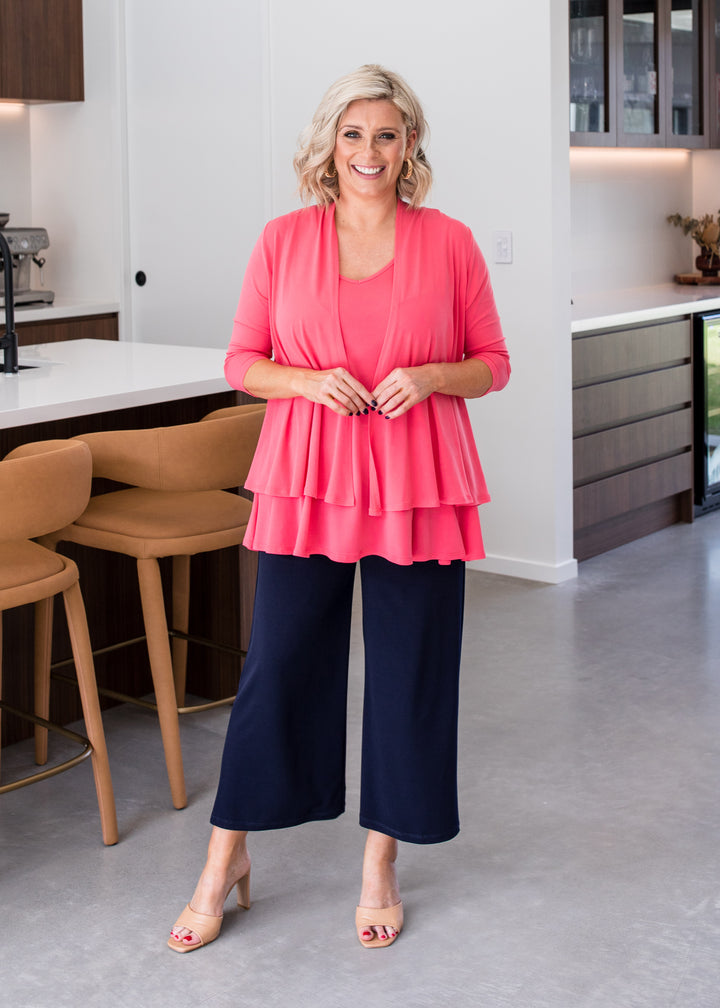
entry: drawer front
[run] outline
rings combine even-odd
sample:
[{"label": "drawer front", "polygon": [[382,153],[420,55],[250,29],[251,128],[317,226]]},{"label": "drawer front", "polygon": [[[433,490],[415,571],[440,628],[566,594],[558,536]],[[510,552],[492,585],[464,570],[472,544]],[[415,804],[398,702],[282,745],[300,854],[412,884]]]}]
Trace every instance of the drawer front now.
[{"label": "drawer front", "polygon": [[689,452],[574,489],[574,520],[575,530],[585,528],[690,489],[692,485],[692,456]]},{"label": "drawer front", "polygon": [[591,433],[667,411],[690,405],[692,400],[692,369],[690,363],[682,366],[575,389],[573,393],[573,429],[575,436]]},{"label": "drawer front", "polygon": [[682,363],[689,363],[691,355],[692,337],[690,320],[678,320],[673,322],[630,330],[602,333],[573,339],[573,382],[575,386]]},{"label": "drawer front", "polygon": [[666,414],[598,433],[576,438],[573,443],[574,467],[574,485],[578,486],[591,480],[606,477],[641,464],[671,456],[690,449],[693,435],[692,410],[687,408],[676,412]]}]

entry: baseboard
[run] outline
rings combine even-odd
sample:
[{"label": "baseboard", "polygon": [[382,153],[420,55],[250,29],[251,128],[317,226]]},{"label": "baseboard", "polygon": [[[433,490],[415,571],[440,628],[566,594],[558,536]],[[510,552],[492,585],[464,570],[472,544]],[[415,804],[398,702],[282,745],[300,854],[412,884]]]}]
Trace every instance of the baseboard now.
[{"label": "baseboard", "polygon": [[543,564],[519,559],[488,555],[485,559],[468,562],[468,568],[488,573],[499,574],[512,577],[553,584],[559,584],[577,577],[578,573],[578,565],[575,559],[570,560],[558,565]]}]

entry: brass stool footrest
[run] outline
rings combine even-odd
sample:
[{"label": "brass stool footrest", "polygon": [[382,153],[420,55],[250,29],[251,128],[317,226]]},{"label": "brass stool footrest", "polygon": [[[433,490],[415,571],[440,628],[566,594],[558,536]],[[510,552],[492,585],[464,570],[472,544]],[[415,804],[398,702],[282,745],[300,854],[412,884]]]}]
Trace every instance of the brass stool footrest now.
[{"label": "brass stool footrest", "polygon": [[[158,709],[156,703],[111,689],[98,686],[97,691],[99,695],[144,708],[157,713]],[[231,704],[235,701],[235,694],[221,699],[177,708],[178,715],[203,711]],[[70,676],[63,675],[54,671],[51,676],[54,680],[77,686],[77,680]]]},{"label": "brass stool footrest", "polygon": [[[169,637],[183,640],[244,658],[248,652],[244,649],[218,643],[174,630],[168,630]],[[157,706],[154,702],[131,696],[121,692],[98,686],[97,690],[98,694],[150,710],[157,713]],[[177,708],[178,714],[185,714],[204,711],[231,704],[235,701],[235,695],[220,699]],[[92,653],[94,658],[98,656],[113,652],[134,644],[146,642],[145,635],[94,650]],[[73,685],[77,685],[76,679],[58,674],[57,670],[74,665],[74,660],[71,658],[51,664],[52,678]]]},{"label": "brass stool footrest", "polygon": [[48,721],[36,715],[23,712],[0,700],[0,709],[12,714],[21,719],[29,721],[46,729],[62,735],[84,747],[82,752],[54,766],[22,778],[17,781],[0,786],[0,795],[41,780],[47,779],[75,766],[91,755],[93,750],[90,742],[87,738],[64,727]]}]

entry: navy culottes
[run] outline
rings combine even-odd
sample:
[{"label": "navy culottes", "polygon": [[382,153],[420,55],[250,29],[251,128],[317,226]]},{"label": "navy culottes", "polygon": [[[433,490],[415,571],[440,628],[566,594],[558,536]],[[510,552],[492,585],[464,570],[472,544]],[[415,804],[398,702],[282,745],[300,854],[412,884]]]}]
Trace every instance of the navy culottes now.
[{"label": "navy culottes", "polygon": [[[356,564],[334,562],[321,555],[308,558],[260,554],[251,640],[226,736],[219,786],[210,822],[226,829],[251,831],[278,828],[338,817],[345,809],[346,704],[352,601]],[[458,689],[464,598],[465,564],[459,560],[445,566],[433,561],[401,566],[372,555],[360,560],[365,661],[360,818],[361,825],[405,841],[432,844],[450,839],[458,833],[457,780],[457,735]]]}]

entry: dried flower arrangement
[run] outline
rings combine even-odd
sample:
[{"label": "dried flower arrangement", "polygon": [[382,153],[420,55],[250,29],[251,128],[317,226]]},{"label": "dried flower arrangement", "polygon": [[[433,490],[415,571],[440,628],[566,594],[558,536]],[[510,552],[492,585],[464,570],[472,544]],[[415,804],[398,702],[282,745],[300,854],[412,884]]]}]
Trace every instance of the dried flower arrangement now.
[{"label": "dried flower arrangement", "polygon": [[668,223],[681,227],[685,235],[690,235],[704,253],[710,256],[720,255],[720,209],[716,216],[705,214],[702,218],[682,217],[678,212],[667,217]]}]

